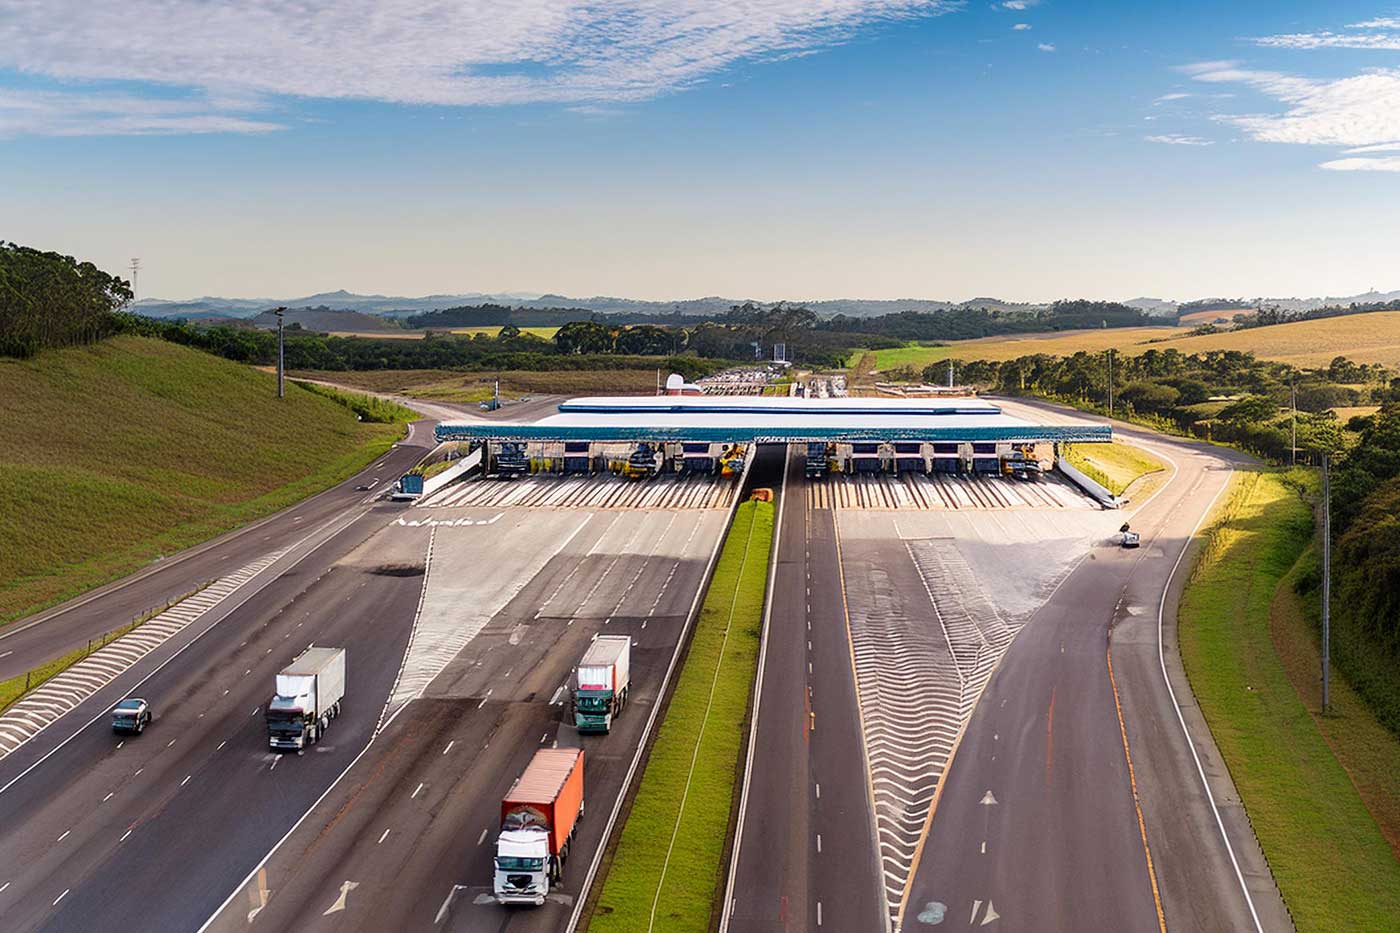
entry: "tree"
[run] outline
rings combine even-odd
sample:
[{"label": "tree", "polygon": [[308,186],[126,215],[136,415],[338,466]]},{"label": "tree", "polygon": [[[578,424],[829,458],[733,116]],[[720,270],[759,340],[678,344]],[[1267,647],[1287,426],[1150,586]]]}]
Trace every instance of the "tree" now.
[{"label": "tree", "polygon": [[607,327],[592,321],[574,321],[561,326],[555,335],[554,340],[559,351],[563,353],[607,353],[613,350],[612,336]]},{"label": "tree", "polygon": [[0,241],[0,356],[30,357],[43,348],[78,345],[97,341],[117,332],[121,324],[113,315],[134,297],[128,283],[99,269],[95,265],[66,256]]},{"label": "tree", "polygon": [[1180,399],[1181,393],[1175,388],[1169,385],[1152,382],[1142,381],[1129,383],[1117,391],[1117,398],[1122,402],[1131,406],[1134,411],[1155,414],[1160,414],[1166,412],[1175,406]]}]

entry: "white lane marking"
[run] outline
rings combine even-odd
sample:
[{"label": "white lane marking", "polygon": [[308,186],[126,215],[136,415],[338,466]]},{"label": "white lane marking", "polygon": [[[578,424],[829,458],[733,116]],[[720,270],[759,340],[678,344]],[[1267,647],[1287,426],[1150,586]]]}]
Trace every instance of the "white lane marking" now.
[{"label": "white lane marking", "polygon": [[821,926],[823,921],[822,918],[822,903],[817,900],[816,906],[817,910],[816,912],[817,916],[816,917],[817,926]]},{"label": "white lane marking", "polygon": [[63,834],[58,837],[57,842],[62,842],[71,832],[71,828],[70,830],[66,830]]},{"label": "white lane marking", "polygon": [[815,786],[816,796],[818,800],[821,796],[821,791],[820,784],[816,782]]},{"label": "white lane marking", "polygon": [[391,829],[386,828],[383,833],[379,838],[376,844],[382,844],[383,842],[391,832]]},{"label": "white lane marking", "polygon": [[167,748],[171,747],[175,744],[176,740],[177,739],[171,739],[167,745]]},{"label": "white lane marking", "polygon": [[104,803],[109,800],[114,796],[115,792],[109,792],[102,800]]},{"label": "white lane marking", "polygon": [[226,744],[226,739],[225,741],[221,741],[217,747],[216,746],[216,751],[221,750]]},{"label": "white lane marking", "polygon": [[556,705],[559,701],[565,689],[565,687],[561,685],[553,694],[549,702],[550,705]]},{"label": "white lane marking", "polygon": [[133,831],[132,829],[128,829],[119,839],[119,842],[123,842],[131,835]]},{"label": "white lane marking", "polygon": [[277,765],[280,761],[282,756],[278,755],[279,756],[275,757],[269,767],[270,772],[275,769]]},{"label": "white lane marking", "polygon": [[986,843],[984,839],[981,844],[981,854],[986,854]]},{"label": "white lane marking", "polygon": [[822,838],[820,832],[816,836],[816,849],[819,855],[822,851]]},{"label": "white lane marking", "polygon": [[359,886],[358,882],[348,881],[342,883],[338,897],[334,903],[323,913],[323,916],[330,916],[331,914],[345,910],[347,906],[348,893]]},{"label": "white lane marking", "polygon": [[447,755],[455,744],[455,740],[451,740],[443,750],[442,755]]},{"label": "white lane marking", "polygon": [[7,657],[13,654],[13,650],[9,650],[2,653],[0,653],[0,659]]},{"label": "white lane marking", "polygon": [[485,839],[488,833],[488,829],[483,829],[476,843],[479,847]]},{"label": "white lane marking", "polygon": [[0,886],[0,893],[2,893],[10,886],[12,882],[8,881],[1,885]]},{"label": "white lane marking", "polygon": [[543,744],[548,738],[548,733],[546,732],[541,736],[540,743]]},{"label": "white lane marking", "polygon": [[1181,728],[1215,819],[1217,827],[1230,859],[1236,878],[1249,910],[1257,933],[1263,933],[1263,927],[1247,884],[1227,833],[1213,793],[1180,706],[1166,668],[1163,641],[1163,631],[1165,606],[1173,581],[1191,543],[1213,510],[1214,506],[1233,478],[1234,468],[1228,461],[1224,461],[1229,467],[1228,475],[1202,513],[1185,540],[1164,585],[1157,615],[1157,638],[1160,669]]},{"label": "white lane marking", "polygon": [[71,889],[65,889],[65,891],[56,898],[53,903],[53,906],[55,906],[69,894]]},{"label": "white lane marking", "polygon": [[424,787],[424,783],[419,782],[419,784],[412,794],[410,799],[415,799]]},{"label": "white lane marking", "polygon": [[144,767],[139,769],[134,773],[133,777],[138,776],[144,771]]},{"label": "white lane marking", "polygon": [[971,915],[969,921],[970,924],[975,923],[978,911],[982,903],[981,899],[975,899],[973,905]]},{"label": "white lane marking", "polygon": [[445,899],[438,912],[434,920],[435,925],[441,924],[446,917],[453,901],[458,891],[465,886],[454,884],[451,890]]},{"label": "white lane marking", "polygon": [[179,786],[182,787],[186,785],[191,779],[193,775],[187,775],[185,779],[182,780]]},{"label": "white lane marking", "polygon": [[124,744],[124,740],[120,742],[119,742],[117,746],[116,747],[118,750],[122,748]]}]

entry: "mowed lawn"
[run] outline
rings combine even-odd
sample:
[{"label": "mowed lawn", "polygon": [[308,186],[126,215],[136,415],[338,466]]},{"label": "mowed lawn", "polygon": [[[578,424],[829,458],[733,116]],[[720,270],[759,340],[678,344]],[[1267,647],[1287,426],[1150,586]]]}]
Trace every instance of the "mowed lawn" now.
[{"label": "mowed lawn", "polygon": [[272,512],[354,473],[402,436],[402,425],[361,424],[347,407],[290,384],[279,403],[273,376],[202,352],[153,339],[120,336],[91,347],[48,351],[28,361],[0,360],[0,502],[0,622],[9,621],[145,565],[155,559]]},{"label": "mowed lawn", "polygon": [[1378,363],[1390,368],[1400,368],[1400,311],[1359,314],[1191,337],[1187,327],[1131,327],[985,338],[952,342],[944,347],[912,346],[874,352],[877,369],[885,370],[907,364],[918,369],[945,359],[1002,361],[1039,353],[1065,357],[1080,351],[1098,353],[1113,348],[1132,356],[1150,349],[1175,349],[1186,355],[1216,350],[1252,351],[1257,357],[1307,368],[1324,367],[1339,355],[1360,363]]},{"label": "mowed lawn", "polygon": [[[400,330],[368,331],[331,331],[329,336],[398,339],[421,339],[429,333],[429,329],[404,329]],[[432,332],[441,333],[445,330],[453,334],[466,335],[484,334],[493,337],[497,336],[502,328],[500,325],[449,328],[433,328]],[[559,329],[555,326],[531,326],[518,328],[523,335],[531,335],[550,341]]]},{"label": "mowed lawn", "polygon": [[630,933],[652,929],[679,933],[708,931],[720,881],[751,690],[755,678],[774,518],[773,503],[750,501],[739,506],[708,589],[685,661],[588,924],[588,933]]},{"label": "mowed lawn", "polygon": [[1121,495],[1133,482],[1147,475],[1165,470],[1166,465],[1143,449],[1118,441],[1107,444],[1065,444],[1063,453],[1070,463],[1110,490],[1115,495]]},{"label": "mowed lawn", "polygon": [[1191,686],[1228,767],[1283,896],[1299,931],[1392,931],[1400,929],[1400,863],[1294,687],[1270,634],[1271,611],[1279,587],[1311,539],[1312,521],[1308,505],[1274,473],[1241,473],[1224,512],[1183,595],[1179,613],[1180,646]]}]

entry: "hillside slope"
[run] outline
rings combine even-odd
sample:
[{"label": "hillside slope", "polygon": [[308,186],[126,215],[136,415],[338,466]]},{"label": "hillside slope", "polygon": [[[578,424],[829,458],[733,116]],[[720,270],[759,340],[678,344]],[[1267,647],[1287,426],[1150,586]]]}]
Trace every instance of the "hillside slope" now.
[{"label": "hillside slope", "polygon": [[28,361],[0,360],[0,553],[0,622],[13,619],[135,569],[152,560],[276,510],[352,474],[390,446],[402,433],[401,425],[361,424],[346,407],[289,384],[286,400],[276,400],[274,377],[202,352],[147,338],[118,337],[90,347],[45,352]]}]

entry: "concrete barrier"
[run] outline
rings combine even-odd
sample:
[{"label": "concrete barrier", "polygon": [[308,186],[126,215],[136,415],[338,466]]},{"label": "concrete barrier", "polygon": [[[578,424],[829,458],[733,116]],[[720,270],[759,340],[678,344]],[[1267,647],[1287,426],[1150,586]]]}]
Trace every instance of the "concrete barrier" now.
[{"label": "concrete barrier", "polygon": [[1056,456],[1055,467],[1073,483],[1101,504],[1104,508],[1111,509],[1121,508],[1122,502],[1105,487],[1082,472],[1061,456]]},{"label": "concrete barrier", "polygon": [[482,447],[459,459],[451,466],[425,481],[423,493],[423,498],[427,497],[480,466],[482,461]]}]

